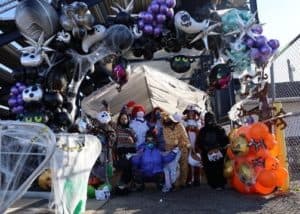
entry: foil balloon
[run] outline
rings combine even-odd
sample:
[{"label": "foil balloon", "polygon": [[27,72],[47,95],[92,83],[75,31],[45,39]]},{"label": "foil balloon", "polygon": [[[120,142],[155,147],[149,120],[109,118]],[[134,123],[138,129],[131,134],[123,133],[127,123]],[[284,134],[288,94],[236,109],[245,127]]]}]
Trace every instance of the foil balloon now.
[{"label": "foil balloon", "polygon": [[174,24],[176,28],[188,34],[194,34],[204,30],[204,29],[208,27],[209,23],[208,20],[205,20],[201,22],[198,22],[192,18],[190,14],[186,11],[180,11],[176,13],[174,19]]},{"label": "foil balloon", "polygon": [[226,161],[225,161],[224,165],[224,169],[223,171],[224,177],[229,178],[233,176],[234,168],[234,161],[232,160],[228,160]]},{"label": "foil balloon", "polygon": [[249,150],[248,141],[245,137],[246,136],[241,135],[239,136],[234,138],[231,143],[230,146],[230,147],[234,154],[238,156],[242,156],[247,154]]},{"label": "foil balloon", "polygon": [[179,56],[174,56],[174,57],[170,59],[170,65],[173,71],[175,71],[177,73],[184,73],[188,71],[191,67],[191,62],[195,61],[194,60],[189,58],[189,57],[182,55],[177,55]]},{"label": "foil balloon", "polygon": [[55,34],[58,29],[59,21],[58,15],[55,9],[45,0],[25,0],[19,2],[17,6],[16,11],[15,21],[18,28],[22,34],[27,36],[36,41],[38,40],[43,31],[45,39],[47,39],[51,36]]},{"label": "foil balloon", "polygon": [[209,76],[209,81],[211,86],[216,89],[222,89],[226,88],[229,84],[231,80],[231,73],[232,71],[230,67],[226,64],[216,64],[211,70]]}]

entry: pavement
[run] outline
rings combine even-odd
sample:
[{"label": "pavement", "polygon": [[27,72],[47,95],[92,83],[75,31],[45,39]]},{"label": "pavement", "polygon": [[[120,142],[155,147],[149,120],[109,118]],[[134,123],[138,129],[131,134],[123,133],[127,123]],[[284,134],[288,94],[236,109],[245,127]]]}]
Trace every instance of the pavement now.
[{"label": "pavement", "polygon": [[[87,210],[85,214],[162,214],[232,214],[238,213],[241,214],[300,214],[300,181],[291,182],[291,191],[285,194],[264,196],[252,195],[243,195],[229,188],[221,191],[217,191],[204,184],[199,187],[191,187],[165,194],[158,191],[151,186],[146,188],[144,192],[136,192],[132,193],[127,196],[115,196],[107,201],[100,201],[89,199],[87,202]],[[22,198],[11,207],[7,213],[12,214],[34,214],[55,213],[48,209],[49,200],[43,199],[30,199]]]}]

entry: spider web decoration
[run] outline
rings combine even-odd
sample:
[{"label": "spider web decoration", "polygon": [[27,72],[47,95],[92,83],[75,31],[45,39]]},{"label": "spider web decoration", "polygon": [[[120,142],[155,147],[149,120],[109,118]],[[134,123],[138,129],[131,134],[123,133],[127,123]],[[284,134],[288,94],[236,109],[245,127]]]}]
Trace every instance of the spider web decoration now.
[{"label": "spider web decoration", "polygon": [[2,213],[24,194],[33,182],[43,170],[55,151],[55,136],[51,130],[45,125],[34,123],[27,123],[12,121],[0,121],[0,205],[0,213]]}]

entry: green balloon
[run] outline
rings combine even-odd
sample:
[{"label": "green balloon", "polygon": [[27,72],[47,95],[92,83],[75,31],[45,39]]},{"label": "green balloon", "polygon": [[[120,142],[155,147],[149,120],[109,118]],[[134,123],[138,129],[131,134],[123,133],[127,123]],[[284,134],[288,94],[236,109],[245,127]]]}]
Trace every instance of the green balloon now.
[{"label": "green balloon", "polygon": [[93,186],[89,185],[88,184],[87,190],[87,194],[88,198],[95,198],[95,188]]}]

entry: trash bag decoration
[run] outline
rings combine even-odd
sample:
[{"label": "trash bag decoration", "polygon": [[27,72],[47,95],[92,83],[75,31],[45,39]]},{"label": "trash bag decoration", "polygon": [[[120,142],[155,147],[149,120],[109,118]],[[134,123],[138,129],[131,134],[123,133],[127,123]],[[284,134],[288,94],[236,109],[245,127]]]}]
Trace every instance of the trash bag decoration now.
[{"label": "trash bag decoration", "polygon": [[252,193],[256,193],[264,195],[269,194],[278,189],[282,189],[284,184],[288,178],[288,170],[281,166],[277,158],[278,154],[278,144],[273,134],[270,133],[268,127],[263,123],[259,122],[246,126],[241,126],[240,128],[232,130],[229,136],[231,142],[227,150],[227,156],[224,167],[224,174],[230,181],[233,188],[242,193],[250,194]]},{"label": "trash bag decoration", "polygon": [[[80,115],[80,100],[100,87],[100,77],[103,73],[103,79],[108,79],[119,85],[118,90],[130,80],[127,63],[118,63],[119,58],[124,58],[130,53],[141,59],[152,60],[156,51],[177,52],[184,48],[199,50],[199,54],[210,54],[214,56],[216,62],[208,72],[210,90],[222,90],[228,86],[233,75],[239,75],[245,72],[250,75],[250,65],[254,63],[258,68],[263,68],[272,57],[280,45],[278,40],[272,39],[268,40],[263,34],[262,26],[255,21],[255,14],[246,11],[231,9],[225,14],[218,13],[213,3],[192,17],[188,11],[182,11],[176,8],[176,0],[153,0],[148,6],[146,11],[141,11],[137,14],[133,14],[135,2],[132,0],[122,8],[118,2],[111,5],[113,13],[108,15],[105,23],[98,23],[85,2],[75,1],[69,4],[64,1],[54,5],[45,0],[26,0],[18,2],[16,17],[16,25],[26,41],[29,45],[21,49],[20,61],[22,66],[22,72],[12,72],[17,80],[11,89],[9,98],[7,102],[13,117],[25,121],[41,122],[58,131],[68,131]],[[197,57],[193,56],[178,55],[167,59],[173,72],[182,73],[187,72]],[[21,95],[25,87],[29,87],[37,84],[42,92],[38,104],[39,108],[29,107]],[[111,70],[101,71],[108,63],[113,65]],[[241,85],[248,84],[241,81]],[[54,119],[59,117],[65,119]]]}]

